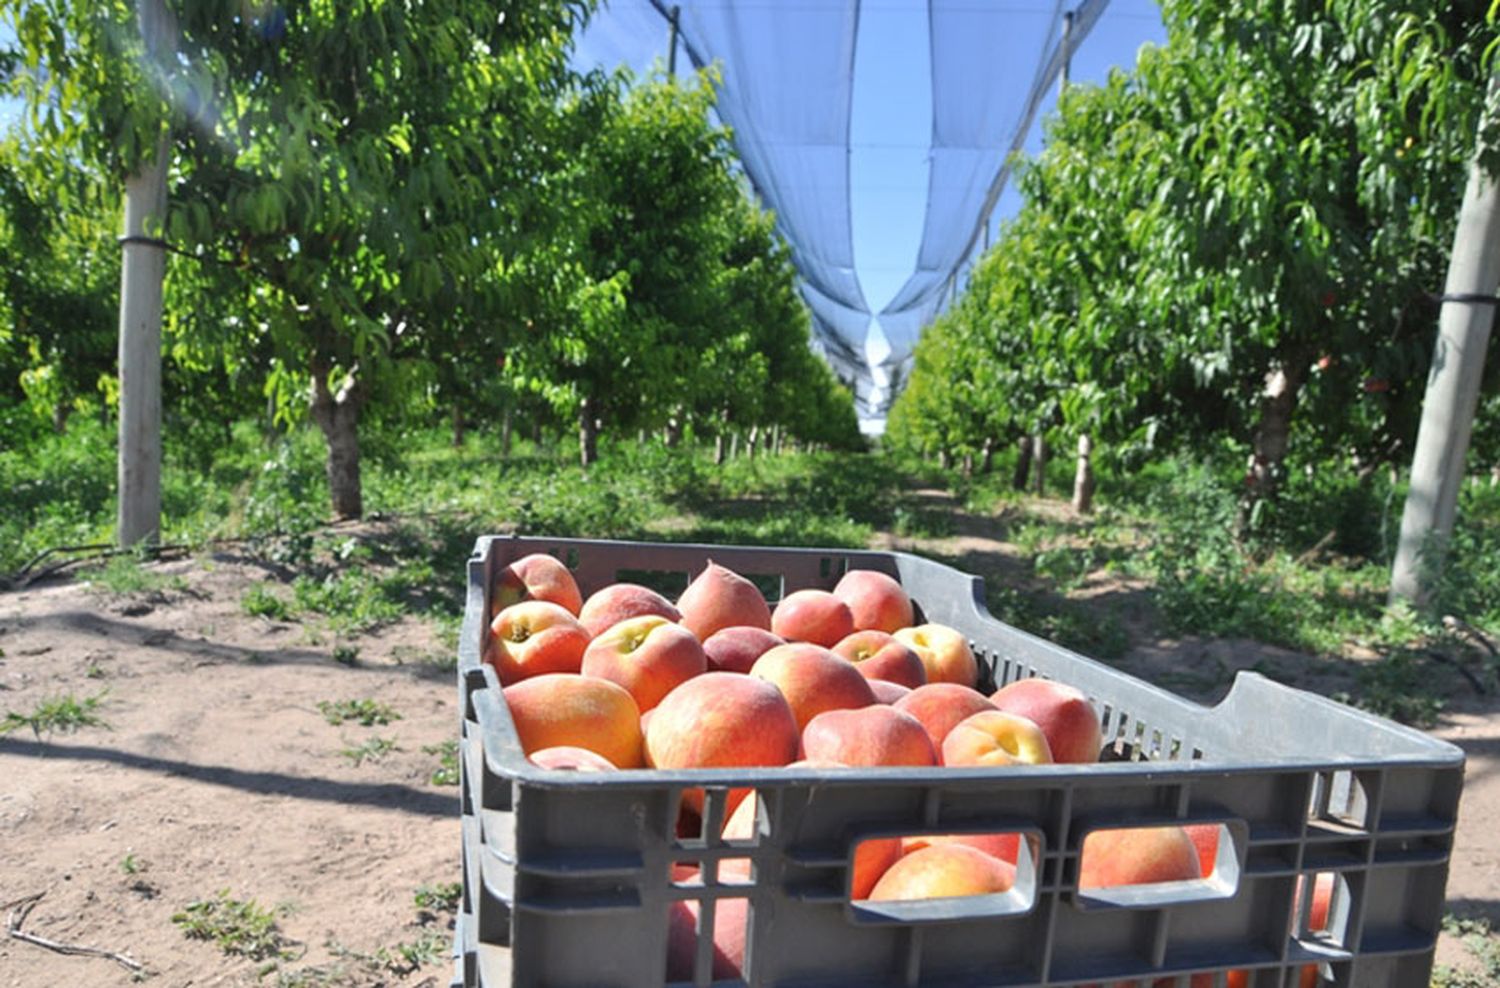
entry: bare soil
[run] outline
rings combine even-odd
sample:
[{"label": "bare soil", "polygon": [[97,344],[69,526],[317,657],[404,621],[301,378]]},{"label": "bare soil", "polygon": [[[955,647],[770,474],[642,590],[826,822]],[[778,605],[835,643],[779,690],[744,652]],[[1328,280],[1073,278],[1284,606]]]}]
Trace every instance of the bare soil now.
[{"label": "bare soil", "polygon": [[[457,737],[456,685],[437,628],[410,617],[339,643],[312,622],[278,622],[248,615],[240,602],[251,587],[287,574],[250,559],[219,554],[147,566],[159,589],[116,595],[72,578],[0,595],[0,714],[29,712],[49,698],[98,696],[101,725],[35,736],[25,727],[0,735],[0,905],[45,892],[23,922],[24,933],[123,953],[143,965],[147,982],[175,986],[242,985],[447,986],[452,969],[442,945],[451,941],[451,915],[416,908],[416,889],[460,880],[457,788],[431,782],[440,756],[424,749]],[[1305,688],[1334,693],[1351,682],[1351,665],[1243,641],[1155,638],[1143,589],[1101,572],[1084,581],[1078,595],[1107,597],[1122,610],[1134,644],[1117,665],[1209,704],[1222,695],[1237,670],[1253,668]],[[1500,922],[1500,857],[1494,838],[1500,813],[1500,703],[1456,679],[1437,735],[1461,745],[1470,757],[1449,885],[1449,910]],[[256,959],[226,954],[214,942],[187,938],[172,916],[221,892],[275,910],[286,956]],[[142,979],[112,959],[64,955],[0,934],[0,986],[123,985]],[[991,580],[1024,580],[1021,554],[994,520],[955,516],[954,535],[939,539],[877,538],[878,547],[915,548],[954,560]],[[391,705],[402,718],[383,727],[327,723],[318,702],[369,698]],[[1453,966],[1473,967],[1465,947],[1445,935],[1438,959]],[[377,738],[394,741],[394,751],[356,764],[350,752]],[[359,647],[353,666],[334,661],[336,643]]]}]

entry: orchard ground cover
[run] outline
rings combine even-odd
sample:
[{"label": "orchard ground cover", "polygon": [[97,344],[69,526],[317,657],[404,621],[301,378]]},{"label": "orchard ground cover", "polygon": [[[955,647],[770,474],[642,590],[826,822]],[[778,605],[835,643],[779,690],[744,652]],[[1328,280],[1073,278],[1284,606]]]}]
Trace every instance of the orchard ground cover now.
[{"label": "orchard ground cover", "polygon": [[[1005,457],[975,478],[882,453],[744,455],[716,466],[710,449],[604,439],[598,463],[584,474],[568,441],[518,441],[508,458],[482,430],[456,449],[445,430],[370,436],[369,518],[328,525],[320,439],[311,431],[269,437],[244,423],[220,450],[194,458],[169,450],[166,542],[187,547],[158,560],[129,556],[85,560],[0,598],[0,760],[13,784],[0,800],[0,829],[20,852],[0,863],[0,888],[48,893],[26,920],[31,933],[128,952],[164,983],[348,985],[441,983],[449,910],[414,905],[414,895],[457,879],[457,805],[452,768],[452,672],[465,557],[476,534],[505,531],[579,536],[892,548],[932,555],[985,577],[991,611],[1006,620],[1210,704],[1247,668],[1432,729],[1470,748],[1471,765],[1437,986],[1491,984],[1498,863],[1480,828],[1500,807],[1494,751],[1500,743],[1500,664],[1484,644],[1495,636],[1498,496],[1482,485],[1468,491],[1452,578],[1432,614],[1384,609],[1384,538],[1402,491],[1305,477],[1249,533],[1233,536],[1237,492],[1225,469],[1184,460],[1127,477],[1101,476],[1100,511],[1085,519],[1066,508],[1064,465],[1048,480],[1056,498],[1014,493]],[[51,545],[109,540],[113,462],[108,435],[76,420],[65,437],[30,455],[0,454],[6,574]],[[133,975],[108,959],[66,958],[11,940],[0,953],[21,984],[77,979],[126,984]]]}]

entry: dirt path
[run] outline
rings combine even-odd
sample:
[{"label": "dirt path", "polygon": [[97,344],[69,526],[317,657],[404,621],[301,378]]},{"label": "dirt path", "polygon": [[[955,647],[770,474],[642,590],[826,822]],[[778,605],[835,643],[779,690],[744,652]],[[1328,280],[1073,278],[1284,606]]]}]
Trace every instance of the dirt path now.
[{"label": "dirt path", "polygon": [[[0,736],[0,903],[45,891],[23,928],[45,938],[126,952],[166,985],[447,985],[450,933],[445,916],[419,923],[413,895],[418,888],[460,880],[457,789],[430,784],[440,756],[422,749],[454,737],[456,713],[451,671],[410,659],[438,646],[430,629],[403,622],[362,638],[356,666],[334,663],[329,643],[309,644],[301,627],[247,616],[240,596],[267,574],[251,565],[220,560],[192,560],[150,568],[184,588],[111,597],[73,582],[0,596],[0,711],[29,712],[47,698],[104,696],[94,712],[104,725],[36,737],[25,727]],[[224,954],[213,942],[187,939],[172,916],[220,892],[275,910],[288,957],[255,959]],[[22,988],[59,984],[102,986],[133,983],[130,971],[110,960],[63,956],[14,940],[0,940],[0,985]],[[317,703],[372,698],[390,705],[402,718],[386,726],[330,725]],[[378,761],[343,755],[375,738],[394,739],[396,748]]]}]

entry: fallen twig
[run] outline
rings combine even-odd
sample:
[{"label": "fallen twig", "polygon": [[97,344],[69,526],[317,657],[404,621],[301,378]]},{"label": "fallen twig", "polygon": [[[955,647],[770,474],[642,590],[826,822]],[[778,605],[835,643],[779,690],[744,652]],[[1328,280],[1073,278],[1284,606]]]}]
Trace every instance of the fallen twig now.
[{"label": "fallen twig", "polygon": [[1338,531],[1336,528],[1329,531],[1323,536],[1314,545],[1295,559],[1295,565],[1303,565],[1311,562],[1337,537]]},{"label": "fallen twig", "polygon": [[28,914],[46,894],[46,890],[14,900],[0,907],[11,910],[7,922],[7,932],[10,937],[66,955],[103,957],[114,961],[134,972],[143,971],[143,965],[122,954],[94,947],[58,942],[25,932],[21,928]]},{"label": "fallen twig", "polygon": [[1483,648],[1493,658],[1500,658],[1500,652],[1492,641],[1481,630],[1453,615],[1443,616],[1442,623],[1445,629],[1462,634]]}]

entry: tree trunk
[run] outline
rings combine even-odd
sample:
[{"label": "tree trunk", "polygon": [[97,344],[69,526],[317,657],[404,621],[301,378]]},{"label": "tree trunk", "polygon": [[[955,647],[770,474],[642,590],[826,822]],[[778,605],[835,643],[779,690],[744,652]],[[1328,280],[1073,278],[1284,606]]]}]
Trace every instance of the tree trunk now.
[{"label": "tree trunk", "polygon": [[65,434],[68,420],[73,410],[71,403],[65,401],[54,404],[52,418],[52,427],[55,434],[60,435]]},{"label": "tree trunk", "polygon": [[1247,482],[1247,497],[1250,503],[1273,498],[1281,482],[1289,441],[1292,418],[1307,362],[1294,355],[1267,374],[1261,400],[1260,416],[1253,442],[1253,451],[1248,465]]},{"label": "tree trunk", "polygon": [[502,458],[509,458],[511,454],[513,433],[513,416],[514,410],[512,404],[507,401],[502,415],[501,438],[501,450]]},{"label": "tree trunk", "polygon": [[585,470],[597,460],[597,423],[593,398],[585,397],[580,401],[578,421],[581,465]]},{"label": "tree trunk", "polygon": [[1033,451],[1035,483],[1035,490],[1038,497],[1045,497],[1045,472],[1047,460],[1047,449],[1044,434],[1039,432],[1033,437]]},{"label": "tree trunk", "polygon": [[758,424],[751,427],[746,439],[746,453],[748,458],[754,459],[760,435],[760,430]]},{"label": "tree trunk", "polygon": [[683,432],[683,412],[675,411],[668,418],[664,432],[665,445],[669,448],[674,448],[680,443]]},{"label": "tree trunk", "polygon": [[974,471],[975,461],[972,453],[965,453],[962,460],[962,475],[966,478],[972,478]]},{"label": "tree trunk", "polygon": [[1033,454],[1031,436],[1021,436],[1018,441],[1018,459],[1012,482],[1013,489],[1017,491],[1023,491],[1027,489]]},{"label": "tree trunk", "polygon": [[356,519],[362,517],[362,493],[359,444],[357,430],[360,411],[366,396],[363,378],[350,376],[336,394],[329,390],[328,379],[331,367],[316,357],[313,362],[313,378],[312,415],[323,434],[328,447],[326,470],[334,516],[338,519]]},{"label": "tree trunk", "polygon": [[783,431],[782,426],[778,425],[773,428],[773,451],[775,455],[780,456],[783,450]]},{"label": "tree trunk", "polygon": [[939,450],[938,457],[938,464],[941,470],[946,470],[949,468],[951,461],[951,453],[945,448]]},{"label": "tree trunk", "polygon": [[714,462],[716,466],[722,465],[725,461],[727,450],[726,435],[721,431],[715,436],[715,443]]},{"label": "tree trunk", "polygon": [[988,437],[983,441],[982,452],[982,456],[980,466],[980,473],[985,476],[991,472],[993,465],[993,459],[996,445],[993,437]]},{"label": "tree trunk", "polygon": [[735,431],[730,434],[730,442],[729,459],[736,459],[739,455],[739,433]]},{"label": "tree trunk", "polygon": [[465,441],[465,424],[460,406],[456,402],[452,410],[452,444],[454,448],[461,448]]},{"label": "tree trunk", "polygon": [[1078,455],[1072,503],[1073,509],[1080,514],[1089,514],[1092,510],[1092,501],[1096,483],[1091,463],[1092,441],[1088,434],[1081,434],[1078,441]]}]

